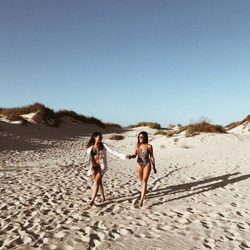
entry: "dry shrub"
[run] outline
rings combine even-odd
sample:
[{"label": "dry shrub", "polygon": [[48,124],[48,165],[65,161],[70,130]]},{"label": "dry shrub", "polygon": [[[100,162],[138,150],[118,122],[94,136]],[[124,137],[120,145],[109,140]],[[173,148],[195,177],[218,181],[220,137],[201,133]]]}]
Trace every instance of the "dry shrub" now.
[{"label": "dry shrub", "polygon": [[20,121],[22,125],[24,125],[28,124],[28,121],[26,120],[22,117],[18,115],[14,114],[8,114],[6,118],[10,121],[13,121],[11,122],[16,121]]},{"label": "dry shrub", "polygon": [[155,132],[154,135],[163,135],[169,137],[171,137],[179,133],[178,131],[170,130],[167,131],[159,130]]},{"label": "dry shrub", "polygon": [[187,126],[184,126],[180,125],[178,131],[177,132],[178,134],[186,130],[187,128]]},{"label": "dry shrub", "polygon": [[237,122],[233,122],[226,126],[225,127],[226,130],[230,130],[236,127],[245,123],[246,122],[250,122],[250,115],[249,115],[241,121]]},{"label": "dry shrub", "polygon": [[104,123],[100,120],[93,117],[87,117],[83,115],[80,115],[73,111],[66,110],[62,110],[57,112],[54,112],[53,110],[46,107],[42,104],[38,103],[35,103],[31,105],[18,108],[0,108],[0,115],[2,115],[6,116],[11,119],[16,121],[20,121],[28,123],[24,118],[20,117],[20,115],[22,115],[32,113],[36,113],[33,118],[34,122],[38,124],[42,124],[57,127],[59,126],[61,122],[60,118],[65,117],[63,116],[68,116],[78,121],[89,124],[94,124],[102,128],[121,128],[121,126],[117,124],[111,123]]},{"label": "dry shrub", "polygon": [[35,122],[39,124],[42,124],[55,127],[59,127],[60,121],[56,116],[53,110],[46,108],[43,110],[39,111],[34,115],[33,120]]},{"label": "dry shrub", "polygon": [[195,123],[191,124],[186,127],[186,136],[188,137],[196,135],[200,133],[201,132],[220,133],[226,133],[226,132],[223,126],[219,125],[215,125],[211,124],[206,120],[202,120],[204,121],[199,121]]},{"label": "dry shrub", "polygon": [[58,126],[59,123],[55,116],[55,115],[54,111],[48,108],[47,108],[42,104],[38,103],[34,103],[34,104],[28,106],[24,106],[19,108],[14,108],[2,109],[0,110],[0,114],[5,115],[9,121],[22,121],[22,124],[26,124],[29,122],[20,116],[22,115],[32,113],[36,113],[33,118],[34,121],[39,124],[44,124],[52,126]]},{"label": "dry shrub", "polygon": [[179,133],[178,131],[168,131],[168,132],[167,136],[170,137],[171,137]]},{"label": "dry shrub", "polygon": [[121,125],[113,123],[104,123],[106,128],[120,128],[118,129],[122,128]]},{"label": "dry shrub", "polygon": [[1,108],[0,110],[0,114],[7,116],[13,114],[18,116],[35,112],[42,110],[46,108],[43,104],[38,103],[34,103],[34,104],[28,106],[24,106],[19,108]]},{"label": "dry shrub", "polygon": [[65,110],[61,110],[57,112],[56,111],[56,115],[59,119],[65,116],[69,116],[78,121],[80,121],[84,123],[92,124],[96,124],[98,126],[102,128],[105,128],[105,124],[100,120],[93,117],[87,117],[83,115],[80,115],[73,111]]},{"label": "dry shrub", "polygon": [[158,130],[153,134],[156,135],[163,135],[168,136],[168,132],[162,130]]},{"label": "dry shrub", "polygon": [[247,117],[240,122],[240,124],[242,124],[246,122],[250,122],[250,115],[247,116]]},{"label": "dry shrub", "polygon": [[225,127],[226,130],[230,130],[240,125],[240,122],[233,122],[231,123],[226,126]]},{"label": "dry shrub", "polygon": [[135,125],[131,125],[127,127],[130,128],[134,128],[138,127],[147,126],[153,129],[161,129],[161,125],[159,123],[151,122],[139,122],[139,123]]},{"label": "dry shrub", "polygon": [[111,135],[109,139],[114,140],[123,140],[125,137],[121,135],[112,135],[112,137]]}]

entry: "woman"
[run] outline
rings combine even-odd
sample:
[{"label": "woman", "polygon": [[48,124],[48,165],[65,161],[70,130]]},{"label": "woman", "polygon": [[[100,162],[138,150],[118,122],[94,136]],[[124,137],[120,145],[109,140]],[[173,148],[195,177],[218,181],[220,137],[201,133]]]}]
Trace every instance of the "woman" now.
[{"label": "woman", "polygon": [[86,208],[91,208],[94,203],[94,201],[99,189],[101,196],[101,198],[102,204],[105,200],[104,190],[102,182],[102,178],[107,169],[107,151],[123,160],[127,159],[126,158],[126,155],[117,152],[108,147],[107,145],[102,142],[102,134],[99,132],[94,132],[91,137],[87,144],[87,156],[89,157],[90,167],[89,172],[88,170],[88,175],[92,175],[94,183],[92,196],[91,201],[87,204]]},{"label": "woman", "polygon": [[128,155],[129,159],[138,157],[137,160],[137,170],[139,178],[141,182],[141,195],[140,200],[138,206],[141,207],[143,206],[143,201],[144,201],[147,190],[147,183],[151,170],[151,165],[156,174],[155,161],[153,154],[153,149],[152,145],[148,144],[148,136],[147,132],[143,131],[139,133],[138,137],[138,141],[135,147],[134,154],[132,155]]}]

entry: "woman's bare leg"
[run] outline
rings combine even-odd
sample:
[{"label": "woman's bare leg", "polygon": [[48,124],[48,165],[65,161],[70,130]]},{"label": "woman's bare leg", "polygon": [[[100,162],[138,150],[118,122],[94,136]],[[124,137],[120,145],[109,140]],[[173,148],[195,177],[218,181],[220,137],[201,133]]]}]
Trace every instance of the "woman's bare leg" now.
[{"label": "woman's bare leg", "polygon": [[140,181],[141,182],[142,182],[143,176],[143,168],[138,165],[137,168],[137,175]]},{"label": "woman's bare leg", "polygon": [[99,172],[94,176],[94,180],[93,191],[91,200],[89,204],[91,207],[94,203],[94,201],[96,197],[101,181],[102,177],[100,173]]},{"label": "woman's bare leg", "polygon": [[101,195],[101,199],[102,203],[105,202],[104,188],[103,187],[102,180],[101,178],[99,189]]},{"label": "woman's bare leg", "polygon": [[141,189],[141,199],[140,197],[139,207],[142,207],[143,205],[143,201],[144,201],[147,189],[147,182],[151,171],[151,167],[149,163],[147,166],[146,164],[146,166],[142,168],[142,180],[141,184],[142,182]]}]

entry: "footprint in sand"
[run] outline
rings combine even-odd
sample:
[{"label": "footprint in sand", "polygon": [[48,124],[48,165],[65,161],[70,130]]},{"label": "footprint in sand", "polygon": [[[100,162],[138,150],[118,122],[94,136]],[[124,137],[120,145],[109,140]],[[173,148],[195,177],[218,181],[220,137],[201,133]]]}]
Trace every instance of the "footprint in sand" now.
[{"label": "footprint in sand", "polygon": [[121,235],[116,229],[112,229],[108,234],[109,237],[113,240],[114,240],[118,239]]},{"label": "footprint in sand", "polygon": [[233,202],[230,204],[230,205],[234,207],[237,207],[237,204]]},{"label": "footprint in sand", "polygon": [[133,230],[124,228],[121,228],[119,231],[122,236],[124,236],[128,234],[132,234],[131,235],[133,234]]},{"label": "footprint in sand", "polygon": [[212,227],[212,224],[210,222],[204,221],[200,221],[200,222],[204,228],[208,229]]},{"label": "footprint in sand", "polygon": [[172,230],[172,226],[168,224],[164,224],[162,225],[158,225],[157,228],[158,229],[162,231],[171,231]]},{"label": "footprint in sand", "polygon": [[207,248],[211,249],[215,249],[215,241],[209,238],[206,238],[203,243],[203,245]]},{"label": "footprint in sand", "polygon": [[189,212],[193,214],[197,212],[193,209],[194,208],[189,207],[185,210],[187,210]]},{"label": "footprint in sand", "polygon": [[241,212],[240,211],[236,211],[236,213],[237,215],[242,217],[243,216]]},{"label": "footprint in sand", "polygon": [[243,249],[250,248],[250,242],[246,241],[245,241],[241,242],[241,243],[239,247]]},{"label": "footprint in sand", "polygon": [[248,227],[250,226],[246,226],[248,225],[242,222],[239,222],[237,225],[237,226],[241,231],[245,231],[250,228]]},{"label": "footprint in sand", "polygon": [[98,234],[93,233],[89,235],[90,240],[89,241],[89,246],[91,249],[96,247],[101,244],[101,240],[99,236],[98,235]]}]

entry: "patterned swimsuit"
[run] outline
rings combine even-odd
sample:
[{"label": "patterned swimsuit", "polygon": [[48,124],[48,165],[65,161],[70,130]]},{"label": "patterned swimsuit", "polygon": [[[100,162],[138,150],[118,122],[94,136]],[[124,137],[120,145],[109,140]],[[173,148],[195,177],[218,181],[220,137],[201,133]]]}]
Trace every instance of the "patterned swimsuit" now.
[{"label": "patterned swimsuit", "polygon": [[146,165],[150,164],[149,154],[149,150],[143,150],[139,148],[138,149],[138,155],[137,162],[141,167],[145,167]]}]

